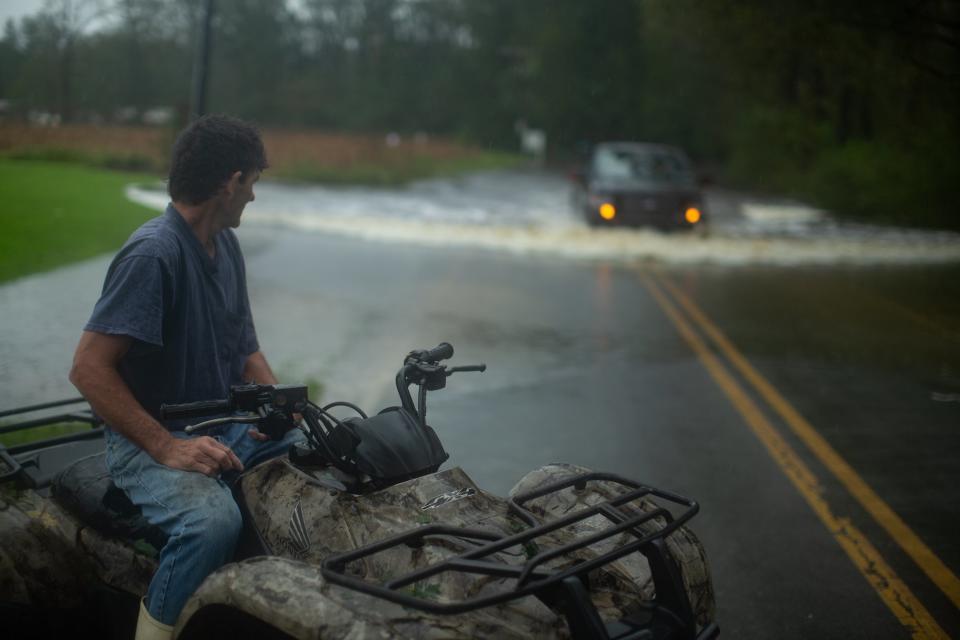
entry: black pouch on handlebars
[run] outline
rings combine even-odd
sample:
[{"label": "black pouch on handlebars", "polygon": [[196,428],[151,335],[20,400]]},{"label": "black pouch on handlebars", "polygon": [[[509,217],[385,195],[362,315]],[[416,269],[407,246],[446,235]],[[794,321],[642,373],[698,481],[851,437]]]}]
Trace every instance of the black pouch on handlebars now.
[{"label": "black pouch on handlebars", "polygon": [[340,423],[330,435],[334,445],[355,466],[356,470],[369,476],[375,484],[389,485],[436,471],[448,457],[433,429],[420,424],[416,417],[400,407],[392,407],[375,416],[363,419],[350,418]]}]

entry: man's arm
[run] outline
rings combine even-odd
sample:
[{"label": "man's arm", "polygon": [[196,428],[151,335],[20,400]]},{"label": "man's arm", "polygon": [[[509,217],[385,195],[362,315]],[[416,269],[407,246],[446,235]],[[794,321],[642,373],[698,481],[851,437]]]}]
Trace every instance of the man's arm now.
[{"label": "man's arm", "polygon": [[262,352],[258,350],[250,355],[245,362],[243,373],[243,380],[247,382],[254,382],[260,384],[277,384],[278,381]]},{"label": "man's arm", "polygon": [[145,451],[158,462],[170,467],[187,471],[196,471],[212,477],[228,469],[242,470],[242,463],[228,447],[209,437],[182,439],[175,438],[141,406],[119,374],[117,366],[132,344],[132,338],[121,335],[109,335],[85,330],[77,347],[69,379],[87,400],[95,412],[111,427]]}]

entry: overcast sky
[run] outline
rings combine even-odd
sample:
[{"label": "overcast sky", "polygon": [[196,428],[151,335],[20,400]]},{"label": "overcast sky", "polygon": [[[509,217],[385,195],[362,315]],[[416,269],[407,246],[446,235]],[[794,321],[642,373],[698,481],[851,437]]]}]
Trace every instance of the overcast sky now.
[{"label": "overcast sky", "polygon": [[[10,17],[17,20],[21,17],[37,13],[43,8],[44,0],[0,0],[0,34],[2,34],[2,27]],[[301,0],[287,0],[288,6],[296,9],[303,6]]]},{"label": "overcast sky", "polygon": [[26,15],[30,15],[38,12],[43,7],[43,0],[0,0],[0,26],[6,23],[7,19],[11,18],[18,19]]}]

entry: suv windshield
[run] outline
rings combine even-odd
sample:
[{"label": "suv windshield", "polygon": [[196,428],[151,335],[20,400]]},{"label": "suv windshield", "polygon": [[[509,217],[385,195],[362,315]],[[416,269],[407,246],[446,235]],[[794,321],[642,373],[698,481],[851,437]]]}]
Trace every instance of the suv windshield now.
[{"label": "suv windshield", "polygon": [[592,172],[594,177],[604,180],[620,180],[689,186],[694,183],[693,175],[685,158],[680,154],[667,149],[621,148],[599,148],[593,157]]}]

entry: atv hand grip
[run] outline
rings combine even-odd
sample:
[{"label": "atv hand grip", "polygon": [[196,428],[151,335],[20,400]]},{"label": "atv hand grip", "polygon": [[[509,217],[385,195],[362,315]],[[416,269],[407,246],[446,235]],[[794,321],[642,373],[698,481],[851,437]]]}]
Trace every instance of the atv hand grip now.
[{"label": "atv hand grip", "polygon": [[207,416],[231,411],[233,407],[231,400],[220,400],[200,401],[181,404],[161,405],[160,410],[161,419],[178,419]]},{"label": "atv hand grip", "polygon": [[436,347],[422,353],[422,360],[427,362],[434,363],[450,358],[454,355],[454,350],[452,345],[446,342],[442,342]]}]

